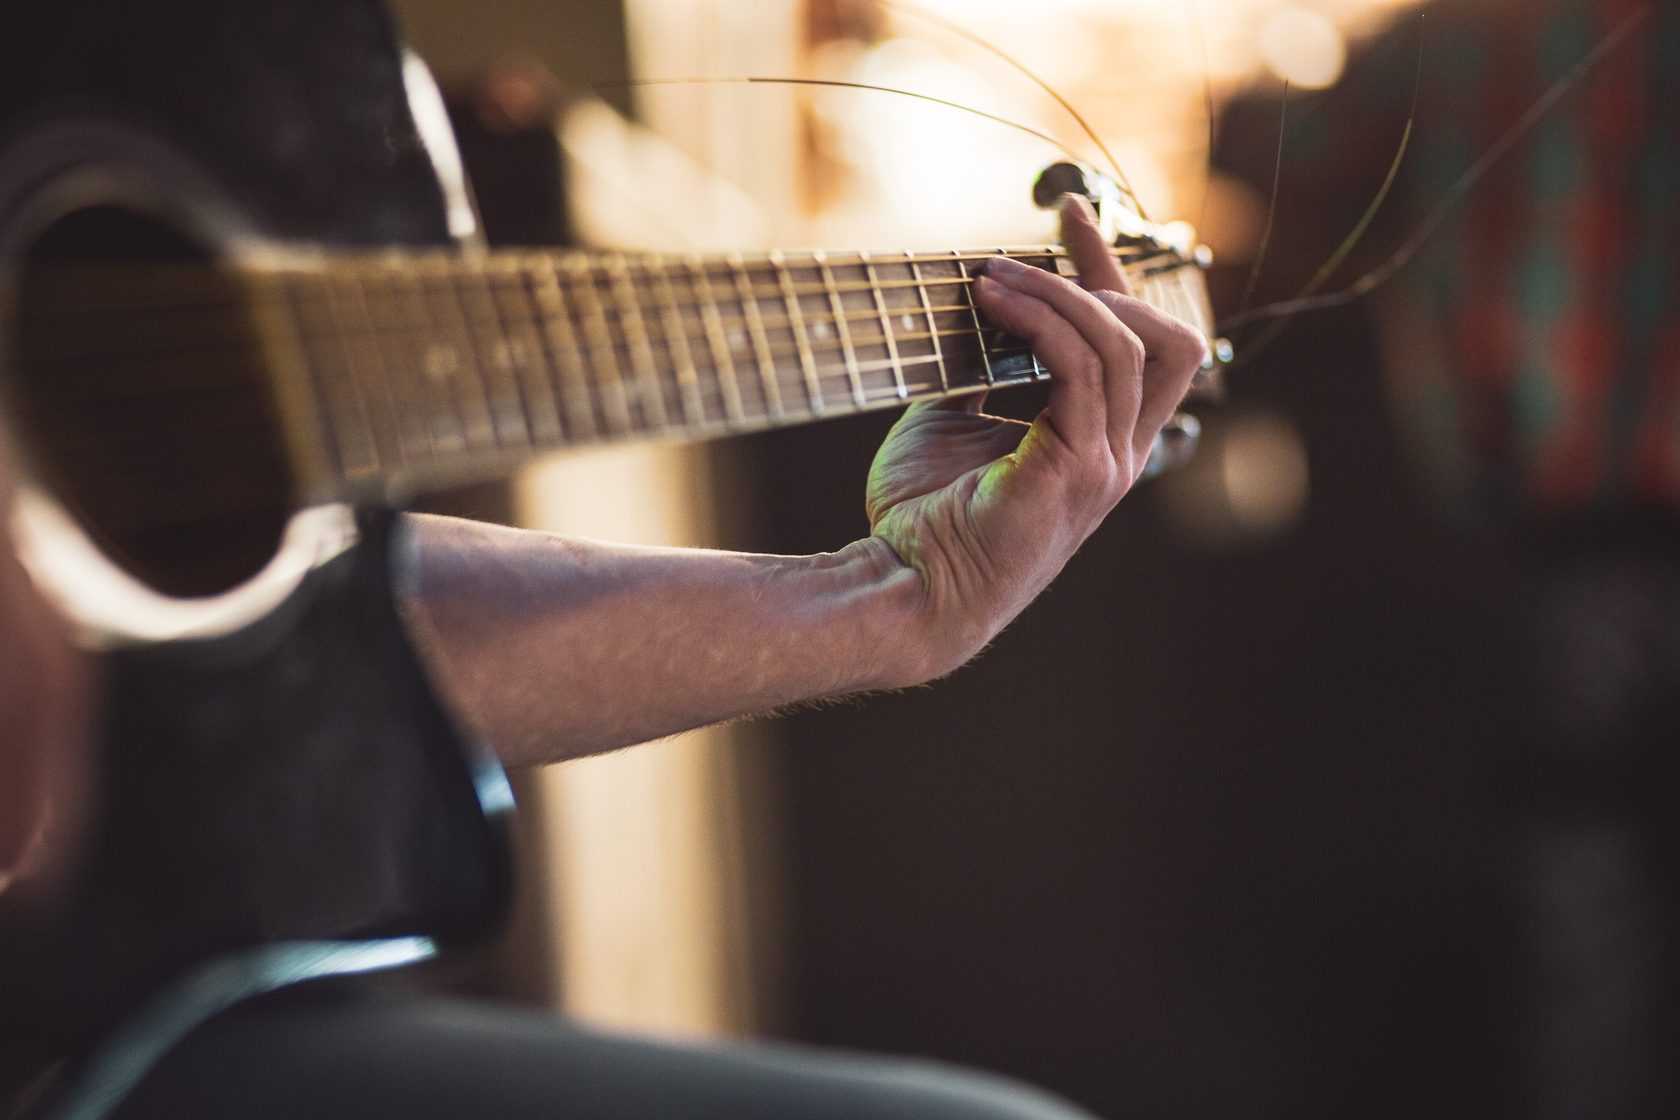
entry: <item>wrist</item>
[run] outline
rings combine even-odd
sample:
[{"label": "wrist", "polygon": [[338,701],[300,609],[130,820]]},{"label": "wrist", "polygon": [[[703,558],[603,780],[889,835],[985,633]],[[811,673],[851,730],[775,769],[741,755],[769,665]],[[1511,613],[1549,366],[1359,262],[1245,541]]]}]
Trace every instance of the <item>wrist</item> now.
[{"label": "wrist", "polygon": [[953,672],[974,656],[991,636],[983,628],[959,626],[966,612],[937,609],[939,596],[924,573],[879,536],[871,536],[855,542],[834,555],[859,564],[865,575],[865,592],[855,616],[859,629],[858,646],[870,652],[860,690],[898,689],[923,684]]}]

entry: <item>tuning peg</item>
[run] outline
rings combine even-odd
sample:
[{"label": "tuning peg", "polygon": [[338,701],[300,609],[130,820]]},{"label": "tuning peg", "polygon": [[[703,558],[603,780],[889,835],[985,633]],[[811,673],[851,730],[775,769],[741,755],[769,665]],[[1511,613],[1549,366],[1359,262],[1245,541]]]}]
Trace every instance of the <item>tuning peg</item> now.
[{"label": "tuning peg", "polygon": [[1075,194],[1089,200],[1098,216],[1101,230],[1109,241],[1116,242],[1123,238],[1131,240],[1157,237],[1159,229],[1144,221],[1126,202],[1120,186],[1111,178],[1087,166],[1067,161],[1060,161],[1046,166],[1034,182],[1032,195],[1035,205],[1041,209],[1056,209],[1065,195]]},{"label": "tuning peg", "polygon": [[1201,433],[1201,424],[1194,416],[1184,413],[1175,413],[1157,434],[1142,476],[1153,477],[1183,465],[1193,454]]},{"label": "tuning peg", "polygon": [[1104,177],[1093,170],[1073,162],[1061,161],[1049,165],[1043,169],[1033,184],[1032,193],[1034,204],[1041,209],[1054,209],[1065,194],[1077,194],[1096,204],[1103,199],[1104,193],[1100,182]]}]

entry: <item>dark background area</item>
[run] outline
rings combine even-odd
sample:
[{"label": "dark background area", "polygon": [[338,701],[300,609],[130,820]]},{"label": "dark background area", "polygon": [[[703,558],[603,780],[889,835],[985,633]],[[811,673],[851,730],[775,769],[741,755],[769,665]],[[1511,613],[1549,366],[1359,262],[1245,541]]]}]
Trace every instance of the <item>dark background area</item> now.
[{"label": "dark background area", "polygon": [[[830,707],[762,725],[750,769],[768,775],[776,819],[747,841],[774,856],[785,936],[775,978],[774,1034],[810,1043],[929,1056],[1019,1075],[1112,1117],[1485,1116],[1492,1016],[1499,993],[1483,799],[1491,779],[1491,635],[1506,608],[1506,550],[1438,520],[1423,501],[1389,415],[1370,329],[1359,308],[1307,319],[1232,382],[1229,401],[1200,412],[1211,440],[1234,418],[1262,411],[1285,416],[1301,431],[1310,469],[1311,498],[1301,520],[1277,534],[1212,546],[1180,533],[1165,507],[1171,481],[1146,483],[1130,496],[1046,595],[976,663],[932,687]],[[729,546],[787,553],[833,550],[864,531],[863,477],[891,417],[867,417],[730,441],[716,449],[720,477],[748,480],[726,507]],[[1214,275],[1216,304],[1229,309],[1245,279],[1237,272]],[[1030,390],[998,407],[1031,413]]]},{"label": "dark background area", "polygon": [[[1434,520],[1414,491],[1385,410],[1369,334],[1357,313],[1306,323],[1234,382],[1229,403],[1203,414],[1212,436],[1226,417],[1262,406],[1299,423],[1311,465],[1311,505],[1293,530],[1253,544],[1209,551],[1174,535],[1156,482],[1132,494],[1047,594],[976,663],[931,688],[799,715],[772,726],[772,765],[784,785],[783,834],[789,909],[786,1033],[812,1042],[923,1054],[1008,1071],[1057,1089],[1103,1114],[1169,1117],[1474,1115],[1491,975],[1477,806],[1484,725],[1482,640],[1504,587],[1500,549]],[[863,530],[861,482],[886,421],[868,419],[754,438],[726,449],[758,480],[763,524],[743,545],[790,551],[832,549]]]}]

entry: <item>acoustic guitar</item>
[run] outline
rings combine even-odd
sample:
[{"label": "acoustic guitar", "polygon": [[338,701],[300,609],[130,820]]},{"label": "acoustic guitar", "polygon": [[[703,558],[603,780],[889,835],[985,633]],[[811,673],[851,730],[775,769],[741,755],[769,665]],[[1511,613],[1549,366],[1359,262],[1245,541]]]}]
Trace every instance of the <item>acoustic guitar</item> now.
[{"label": "acoustic guitar", "polygon": [[[1069,271],[1060,248],[678,257],[482,247],[438,94],[375,0],[294,0],[282,5],[196,0],[59,0],[12,10],[0,52],[0,406],[26,473],[14,521],[26,565],[101,660],[97,811],[68,881],[43,907],[0,896],[0,1068],[15,1084],[59,1063],[58,1114],[98,1116],[169,1042],[224,1005],[299,980],[413,962],[493,926],[507,894],[506,783],[487,752],[465,740],[433,695],[398,613],[404,530],[390,512],[428,489],[496,477],[542,453],[605,441],[709,437],[1031,382],[1052,376],[1020,341],[992,331],[969,297],[975,266],[999,251],[1045,269]],[[1198,258],[1188,242],[1125,212],[1075,168],[1063,164],[1040,181],[1047,204],[1068,188],[1097,193],[1138,294],[1204,330],[1211,324]]]}]

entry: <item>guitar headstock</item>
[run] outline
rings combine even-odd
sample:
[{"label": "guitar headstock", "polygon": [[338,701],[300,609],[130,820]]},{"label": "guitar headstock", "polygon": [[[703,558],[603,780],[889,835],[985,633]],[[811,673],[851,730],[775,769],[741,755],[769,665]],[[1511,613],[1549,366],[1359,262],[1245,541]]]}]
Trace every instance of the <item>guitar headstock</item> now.
[{"label": "guitar headstock", "polygon": [[1212,265],[1212,252],[1198,241],[1194,227],[1184,220],[1158,224],[1141,216],[1115,180],[1084,165],[1063,161],[1045,167],[1033,184],[1033,200],[1040,209],[1054,209],[1069,192],[1086,198],[1095,209],[1104,235],[1110,240],[1129,274],[1142,277],[1171,276],[1181,282],[1171,305],[1162,307],[1195,327],[1209,340],[1209,358],[1190,389],[1190,398],[1218,398],[1222,393],[1221,371],[1234,358],[1230,342],[1214,335],[1214,317],[1201,274]]},{"label": "guitar headstock", "polygon": [[[1203,273],[1212,264],[1211,250],[1198,242],[1194,228],[1187,222],[1156,223],[1143,217],[1116,181],[1091,168],[1063,160],[1044,168],[1033,185],[1033,202],[1042,209],[1055,209],[1066,194],[1078,194],[1091,203],[1126,272],[1133,280],[1138,296],[1196,328],[1208,342],[1207,354],[1186,395],[1186,400],[1217,400],[1223,396],[1223,370],[1234,357],[1230,342],[1214,334],[1215,321]],[[1161,433],[1148,471],[1152,474],[1179,464],[1191,453],[1200,427],[1194,416],[1178,412]]]}]

